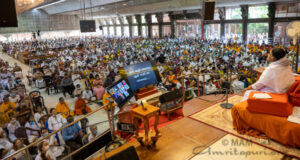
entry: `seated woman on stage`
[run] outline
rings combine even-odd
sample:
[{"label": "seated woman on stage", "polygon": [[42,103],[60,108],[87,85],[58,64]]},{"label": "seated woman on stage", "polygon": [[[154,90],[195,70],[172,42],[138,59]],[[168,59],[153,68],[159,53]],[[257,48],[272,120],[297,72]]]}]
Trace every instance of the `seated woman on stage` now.
[{"label": "seated woman on stage", "polygon": [[76,115],[80,115],[85,114],[91,112],[91,110],[87,105],[85,100],[83,98],[82,100],[82,95],[79,95],[78,98],[75,103],[75,113]]},{"label": "seated woman on stage", "polygon": [[252,85],[247,88],[248,90],[244,95],[243,101],[247,99],[251,91],[255,90],[256,91],[274,93],[284,93],[288,91],[288,90],[294,82],[295,81],[294,76],[292,70],[289,65],[289,60],[285,57],[286,55],[285,51],[283,49],[279,48],[273,48],[267,58],[267,62],[272,62],[270,64],[262,74],[258,81]]}]

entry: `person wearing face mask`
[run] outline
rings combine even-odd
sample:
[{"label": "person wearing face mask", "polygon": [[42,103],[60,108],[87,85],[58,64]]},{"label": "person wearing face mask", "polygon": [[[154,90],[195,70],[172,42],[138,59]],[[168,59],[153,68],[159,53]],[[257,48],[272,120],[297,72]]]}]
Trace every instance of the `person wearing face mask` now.
[{"label": "person wearing face mask", "polygon": [[93,141],[96,137],[100,135],[98,132],[97,127],[96,125],[92,125],[90,128],[91,133],[88,138],[89,143],[90,142]]},{"label": "person wearing face mask", "polygon": [[[50,116],[47,122],[48,122],[48,128],[51,132],[59,130],[63,125],[67,123],[66,119],[60,114],[58,114],[55,108],[52,108],[50,111],[52,115],[51,118]],[[58,142],[60,145],[64,144],[64,141],[60,131],[56,134],[56,138]]]},{"label": "person wearing face mask", "polygon": [[[56,157],[56,158],[64,155],[65,148],[63,146],[59,146],[59,145],[55,137],[55,135],[53,135],[49,137],[43,140],[47,142],[48,142],[49,146],[50,146],[49,151],[50,149],[54,157]],[[49,133],[47,129],[42,129],[42,137],[45,137],[49,135]]]},{"label": "person wearing face mask", "polygon": [[39,152],[35,159],[36,160],[56,160],[56,158],[49,148],[50,148],[50,147],[47,141],[41,141],[43,142],[39,143],[38,148]]},{"label": "person wearing face mask", "polygon": [[[37,123],[34,119],[34,117],[32,116],[30,116],[28,121],[25,125],[25,127],[32,129],[32,130],[27,129],[26,132],[28,139],[29,142],[31,143],[35,141],[39,136],[38,129],[39,131],[40,129],[40,128]],[[33,130],[37,130],[38,131],[31,131]]]},{"label": "person wearing face mask", "polygon": [[21,127],[20,123],[16,120],[17,119],[13,117],[11,121],[9,122],[7,126],[8,134],[9,134],[8,136],[11,141],[14,141],[16,138],[15,134],[15,130],[20,127]]},{"label": "person wearing face mask", "polygon": [[[62,134],[64,139],[66,143],[71,149],[73,151],[77,150],[79,148],[83,145],[82,142],[82,138],[84,135],[84,134],[78,124],[79,123],[76,123],[62,130]],[[67,119],[68,122],[65,125],[71,124],[74,120],[72,116],[68,116]],[[78,155],[73,156],[75,157],[79,159],[80,159],[80,155],[76,154]]]},{"label": "person wearing face mask", "polygon": [[0,148],[4,148],[8,151],[10,151],[12,149],[13,145],[11,142],[9,142],[5,134],[5,132],[0,126]]},{"label": "person wearing face mask", "polygon": [[11,93],[10,98],[9,96],[9,101],[15,103],[15,104],[19,103],[21,99],[20,100],[20,96],[15,93]]},{"label": "person wearing face mask", "polygon": [[1,85],[0,86],[0,103],[2,103],[4,99],[5,96],[9,95],[9,93],[6,89],[5,91]]}]

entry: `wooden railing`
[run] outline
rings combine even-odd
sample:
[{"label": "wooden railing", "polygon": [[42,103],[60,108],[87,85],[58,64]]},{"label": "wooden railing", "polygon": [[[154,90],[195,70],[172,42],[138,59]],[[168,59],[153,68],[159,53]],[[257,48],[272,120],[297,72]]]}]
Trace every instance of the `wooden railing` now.
[{"label": "wooden railing", "polygon": [[[14,156],[20,153],[25,151],[26,152],[26,156],[27,160],[29,160],[31,159],[29,151],[29,147],[30,148],[34,146],[38,146],[38,144],[44,140],[49,138],[55,134],[62,131],[64,129],[69,127],[74,124],[79,122],[80,120],[84,119],[97,112],[105,108],[107,107],[105,106],[111,105],[112,102],[109,102],[109,103],[98,108],[84,116],[65,126],[64,126],[58,130],[51,133],[44,137],[39,138],[38,140],[19,150],[8,156],[4,158],[4,160],[8,160],[12,158]],[[69,155],[66,157],[71,157],[69,156],[75,154],[74,152],[80,152],[77,150],[81,150],[87,145],[85,145],[83,146]],[[96,138],[95,140],[97,140]],[[89,142],[88,144],[90,144]]]}]

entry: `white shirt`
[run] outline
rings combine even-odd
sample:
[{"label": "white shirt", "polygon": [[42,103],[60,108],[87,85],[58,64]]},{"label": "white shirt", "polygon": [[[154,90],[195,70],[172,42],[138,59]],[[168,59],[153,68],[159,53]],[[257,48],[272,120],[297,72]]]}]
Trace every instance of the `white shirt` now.
[{"label": "white shirt", "polygon": [[40,118],[44,115],[46,114],[42,112],[42,114],[41,114],[37,112],[34,114],[34,118],[37,123],[39,122]]},{"label": "white shirt", "polygon": [[0,138],[0,148],[4,148],[9,151],[10,150],[12,149],[13,145],[13,144],[9,142],[6,138]]},{"label": "white shirt", "polygon": [[12,125],[11,121],[7,126],[7,128],[9,135],[9,139],[12,141],[14,141],[16,138],[14,133],[17,128],[21,127],[21,126],[17,120],[16,125]]},{"label": "white shirt", "polygon": [[[25,127],[30,128],[36,130],[40,130],[40,128],[36,122],[32,125],[28,122],[25,124]],[[32,131],[28,129],[27,128],[26,133],[28,137],[34,135],[38,135],[38,132],[36,131]]]},{"label": "white shirt", "polygon": [[95,136],[91,133],[90,132],[88,139],[88,140],[90,143],[93,139],[94,141],[94,138],[99,136],[100,134],[98,132],[96,136]]},{"label": "white shirt", "polygon": [[52,115],[48,120],[48,126],[50,130],[54,131],[58,130],[67,122],[65,118],[63,117],[61,116],[63,115],[57,114],[55,119],[54,115],[53,117]]},{"label": "white shirt", "polygon": [[88,90],[84,90],[82,94],[82,98],[85,99],[89,99],[94,96],[93,95],[93,94],[91,90],[86,91]]},{"label": "white shirt", "polygon": [[17,104],[20,100],[20,96],[18,95],[17,94],[14,98],[10,96],[9,99],[9,101],[13,102]]}]

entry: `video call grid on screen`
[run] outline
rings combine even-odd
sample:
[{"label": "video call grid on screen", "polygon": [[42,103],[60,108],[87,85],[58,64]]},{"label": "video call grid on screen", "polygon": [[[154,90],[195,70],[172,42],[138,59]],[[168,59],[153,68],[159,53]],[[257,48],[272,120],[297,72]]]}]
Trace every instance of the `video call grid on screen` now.
[{"label": "video call grid on screen", "polygon": [[127,99],[130,95],[130,88],[128,84],[127,84],[125,80],[122,80],[122,81],[118,83],[111,88],[109,90],[110,95],[111,95],[118,105],[119,104],[120,104]]}]

